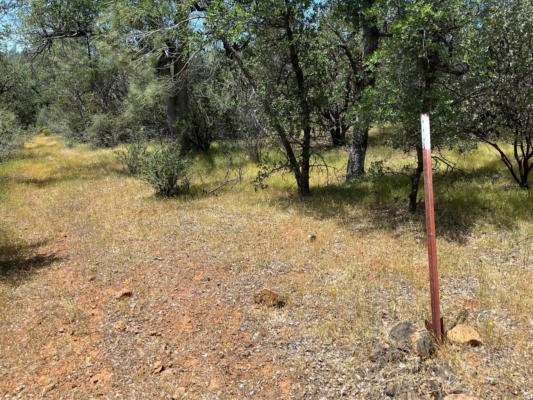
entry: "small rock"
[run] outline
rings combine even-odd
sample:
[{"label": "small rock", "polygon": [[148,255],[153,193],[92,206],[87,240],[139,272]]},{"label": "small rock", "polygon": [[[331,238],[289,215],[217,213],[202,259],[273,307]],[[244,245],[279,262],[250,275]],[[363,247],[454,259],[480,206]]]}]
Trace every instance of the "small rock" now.
[{"label": "small rock", "polygon": [[131,297],[133,293],[130,289],[124,288],[116,294],[116,299],[121,299],[127,297]]},{"label": "small rock", "polygon": [[181,398],[186,392],[186,391],[185,387],[179,387],[175,392],[173,397],[176,399]]},{"label": "small rock", "polygon": [[316,241],[316,237],[317,238],[315,234],[310,234],[309,236],[308,234],[308,239],[311,243],[312,242]]},{"label": "small rock", "polygon": [[471,395],[463,394],[451,394],[444,397],[444,400],[480,400],[476,397]]},{"label": "small rock", "polygon": [[428,331],[417,331],[410,336],[411,346],[412,351],[416,354],[422,357],[427,358],[435,352],[435,348],[433,338]]},{"label": "small rock", "polygon": [[467,345],[478,346],[482,344],[480,336],[478,332],[472,327],[468,325],[464,324],[459,324],[452,329],[447,332],[447,337],[450,342],[455,344],[462,345]]},{"label": "small rock", "polygon": [[[391,344],[399,350],[412,353],[424,358],[427,358],[435,352],[435,347],[433,338],[429,332],[425,330],[418,330],[414,324],[410,322],[400,322],[393,327],[389,333],[389,337],[392,343]],[[376,355],[379,355],[380,350],[376,346],[375,351]]]},{"label": "small rock", "polygon": [[158,361],[153,365],[152,370],[152,372],[155,374],[157,374],[161,372],[164,368],[162,363],[160,362],[162,361]]},{"label": "small rock", "polygon": [[254,295],[254,302],[258,304],[262,304],[266,305],[270,307],[283,307],[286,302],[286,297],[276,292],[269,289],[264,289]]},{"label": "small rock", "polygon": [[405,344],[411,344],[410,336],[417,332],[416,327],[412,323],[408,322],[400,322],[391,329],[389,336],[392,340]]}]

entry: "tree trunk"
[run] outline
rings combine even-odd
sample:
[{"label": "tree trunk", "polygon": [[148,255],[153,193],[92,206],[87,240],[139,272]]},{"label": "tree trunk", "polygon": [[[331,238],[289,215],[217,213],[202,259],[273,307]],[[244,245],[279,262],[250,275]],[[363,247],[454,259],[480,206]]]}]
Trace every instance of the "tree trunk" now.
[{"label": "tree trunk", "polygon": [[417,197],[419,188],[419,184],[421,176],[423,172],[423,154],[421,146],[416,146],[417,158],[417,166],[412,175],[411,180],[411,188],[409,198],[409,211],[413,213],[417,210]]},{"label": "tree trunk", "polygon": [[528,181],[528,177],[530,170],[528,170],[522,174],[520,185],[519,183],[520,188],[528,190],[530,189],[530,186]]},{"label": "tree trunk", "polygon": [[290,0],[285,0],[285,4],[287,8],[287,12],[284,17],[285,25],[285,29],[289,45],[289,55],[297,84],[297,93],[302,110],[301,115],[303,122],[303,138],[301,158],[301,166],[299,176],[297,178],[299,193],[302,196],[310,195],[310,186],[309,182],[310,178],[311,135],[312,131],[311,124],[311,106],[307,97],[308,91],[306,85],[306,78],[300,63],[298,49],[294,41],[293,33],[290,22],[292,10]]},{"label": "tree trunk", "polygon": [[[363,20],[363,58],[366,59],[370,56],[377,50],[379,43],[380,32],[379,31],[375,24],[376,24],[375,18],[368,19],[366,16]],[[366,86],[374,84],[372,82],[368,82]]]},{"label": "tree trunk", "polygon": [[[289,45],[289,54],[292,66],[296,79],[298,90],[297,92],[302,110],[303,127],[304,135],[303,134],[301,161],[299,163],[294,151],[287,132],[278,119],[268,99],[262,99],[262,103],[274,129],[278,134],[285,151],[291,169],[295,176],[298,188],[298,191],[301,196],[306,196],[310,195],[310,166],[311,144],[311,108],[307,98],[307,90],[305,86],[305,76],[299,62],[298,51],[294,42],[293,33],[290,24],[290,15],[291,9],[289,0],[284,0],[289,14],[285,14],[285,28]],[[239,67],[252,87],[257,90],[258,85],[250,71],[244,64],[238,52],[231,46],[226,37],[222,36],[220,38],[226,52],[227,56],[235,59]]]},{"label": "tree trunk", "polygon": [[301,167],[300,171],[299,178],[297,176],[298,191],[301,196],[307,196],[311,194],[310,189],[310,166],[311,144],[311,129],[308,125],[304,131],[304,138],[302,146],[302,154]]},{"label": "tree trunk", "polygon": [[335,123],[335,126],[330,129],[330,133],[332,141],[332,146],[335,147],[340,147],[345,145],[346,143],[346,130],[341,127],[340,123]]},{"label": "tree trunk", "polygon": [[368,125],[364,124],[355,134],[350,148],[347,169],[346,179],[348,181],[363,175],[365,171],[365,165],[366,153],[368,145]]},{"label": "tree trunk", "polygon": [[526,147],[522,141],[521,143],[518,139],[515,139],[514,144],[514,156],[516,161],[518,165],[518,172],[520,179],[519,186],[524,189],[529,190],[528,176],[530,172],[533,167],[533,164],[529,164],[531,158],[533,158],[533,151],[529,152],[530,143],[526,141]]},{"label": "tree trunk", "polygon": [[297,176],[297,180],[298,192],[300,196],[305,197],[310,195],[311,194],[310,187],[310,172],[308,167],[307,169],[303,171],[302,170],[298,177],[298,174]]},{"label": "tree trunk", "polygon": [[[364,175],[364,164],[368,143],[368,123],[363,129],[358,131],[360,135],[354,134],[349,154],[346,179],[349,180]],[[363,16],[363,61],[369,58],[377,49],[379,45],[379,41],[380,33],[375,24],[375,18],[371,17]],[[371,71],[367,69],[364,71],[365,77],[363,81],[363,90],[368,87],[373,86],[375,81]],[[371,0],[368,4],[370,6],[375,2]]]}]

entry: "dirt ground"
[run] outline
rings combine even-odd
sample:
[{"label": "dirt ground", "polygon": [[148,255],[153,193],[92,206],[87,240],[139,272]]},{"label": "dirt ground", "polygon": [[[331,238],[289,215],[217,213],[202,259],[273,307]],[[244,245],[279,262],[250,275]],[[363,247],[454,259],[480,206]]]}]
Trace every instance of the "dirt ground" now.
[{"label": "dirt ground", "polygon": [[[0,279],[0,399],[48,399],[379,399],[383,398],[438,399],[452,393],[476,394],[480,399],[533,399],[533,352],[531,220],[507,230],[469,230],[460,241],[439,237],[443,315],[450,319],[464,309],[469,311],[468,322],[479,331],[484,345],[475,348],[444,344],[430,360],[409,354],[382,364],[369,359],[376,341],[399,321],[408,320],[421,325],[429,313],[424,233],[419,220],[405,221],[391,210],[382,210],[382,220],[399,220],[394,230],[376,223],[355,208],[346,210],[346,219],[315,213],[308,205],[283,197],[274,205],[268,194],[239,190],[205,198],[165,200],[155,199],[150,188],[121,172],[110,152],[68,148],[56,137],[37,137],[0,173],[2,177]],[[279,309],[253,303],[253,293],[267,287],[287,295],[287,304]]]}]

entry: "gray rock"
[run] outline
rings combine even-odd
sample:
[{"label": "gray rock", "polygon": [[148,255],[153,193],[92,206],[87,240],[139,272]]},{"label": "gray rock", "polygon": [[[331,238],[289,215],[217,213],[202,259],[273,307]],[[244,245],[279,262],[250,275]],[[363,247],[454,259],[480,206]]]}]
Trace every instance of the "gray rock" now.
[{"label": "gray rock", "polygon": [[390,339],[394,340],[394,341],[406,344],[410,344],[410,336],[417,331],[416,327],[410,322],[400,322],[392,328],[389,334]]},{"label": "gray rock", "polygon": [[416,354],[424,358],[431,356],[435,351],[435,347],[433,338],[431,334],[427,331],[417,331],[410,336],[411,346],[412,351]]}]

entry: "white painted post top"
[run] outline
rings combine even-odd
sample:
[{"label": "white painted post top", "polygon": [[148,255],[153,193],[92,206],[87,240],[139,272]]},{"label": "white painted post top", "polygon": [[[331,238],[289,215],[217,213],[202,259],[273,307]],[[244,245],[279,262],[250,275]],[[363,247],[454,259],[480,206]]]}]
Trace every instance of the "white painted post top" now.
[{"label": "white painted post top", "polygon": [[421,123],[422,143],[423,149],[427,150],[431,150],[430,129],[430,119],[428,114],[426,113],[422,113],[421,116]]}]

